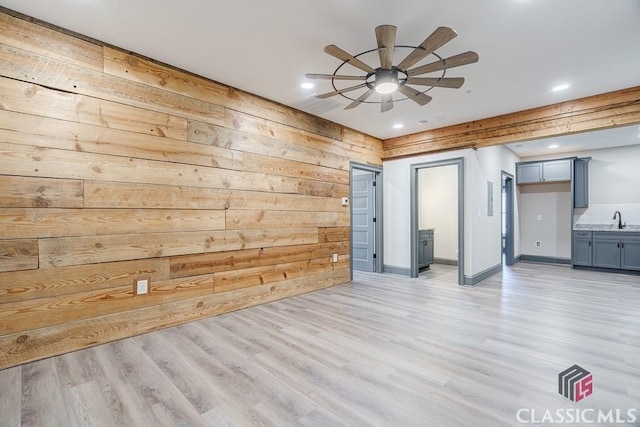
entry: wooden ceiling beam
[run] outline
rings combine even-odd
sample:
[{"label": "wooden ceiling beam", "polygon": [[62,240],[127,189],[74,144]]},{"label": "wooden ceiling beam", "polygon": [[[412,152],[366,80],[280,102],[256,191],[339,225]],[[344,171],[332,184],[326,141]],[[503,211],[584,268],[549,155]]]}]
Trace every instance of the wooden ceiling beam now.
[{"label": "wooden ceiling beam", "polygon": [[632,88],[625,89],[556,104],[503,115],[389,139],[383,141],[383,159],[387,160],[397,158],[472,147],[477,148],[531,140],[547,137],[566,135],[595,130],[604,129],[640,123],[640,85]]}]

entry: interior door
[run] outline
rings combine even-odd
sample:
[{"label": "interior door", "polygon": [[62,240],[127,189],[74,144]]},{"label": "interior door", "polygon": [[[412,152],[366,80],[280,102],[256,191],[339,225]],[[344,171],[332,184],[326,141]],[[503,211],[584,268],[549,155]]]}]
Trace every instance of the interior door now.
[{"label": "interior door", "polygon": [[371,272],[375,271],[375,262],[374,258],[375,248],[375,194],[374,190],[375,176],[375,172],[364,171],[360,171],[353,176],[352,189],[352,216],[353,250],[352,254],[353,260],[353,269],[355,270]]}]

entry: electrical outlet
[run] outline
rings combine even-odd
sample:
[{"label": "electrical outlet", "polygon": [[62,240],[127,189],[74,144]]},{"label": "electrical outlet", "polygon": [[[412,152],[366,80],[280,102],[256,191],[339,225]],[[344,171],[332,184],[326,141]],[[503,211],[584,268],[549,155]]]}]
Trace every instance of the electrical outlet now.
[{"label": "electrical outlet", "polygon": [[542,215],[538,214],[536,218],[538,222],[539,221],[542,221]]},{"label": "electrical outlet", "polygon": [[149,281],[148,277],[143,279],[138,279],[134,281],[134,296],[149,294]]},{"label": "electrical outlet", "polygon": [[344,207],[348,207],[349,205],[349,198],[345,197],[342,197],[341,201],[341,205]]},{"label": "electrical outlet", "polygon": [[541,246],[541,241],[535,241],[535,246],[538,248],[542,247]]},{"label": "electrical outlet", "polygon": [[335,252],[332,256],[333,263],[339,262],[338,261],[338,254],[336,253]]}]

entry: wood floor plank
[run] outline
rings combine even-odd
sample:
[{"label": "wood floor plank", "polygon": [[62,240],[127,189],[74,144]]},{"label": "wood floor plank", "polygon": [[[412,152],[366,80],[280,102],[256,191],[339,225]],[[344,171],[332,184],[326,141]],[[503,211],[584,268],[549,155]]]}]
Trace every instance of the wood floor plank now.
[{"label": "wood floor plank", "polygon": [[22,367],[15,367],[0,371],[0,426],[5,427],[9,427],[20,426],[21,421],[22,395],[20,392],[22,383],[21,379],[22,371]]},{"label": "wood floor plank", "polygon": [[[457,286],[457,267],[434,264],[418,278],[354,272],[354,282],[202,320],[0,372],[0,397],[22,392],[21,399],[0,400],[0,408],[18,406],[23,425],[35,425],[47,411],[56,410],[50,420],[78,425],[102,422],[123,425],[166,425],[187,422],[193,425],[240,426],[426,426],[519,426],[515,413],[522,408],[534,408],[540,414],[579,407],[557,393],[558,373],[576,363],[594,375],[594,392],[579,405],[601,411],[638,409],[640,394],[640,276],[573,270],[565,266],[519,263],[473,288]],[[41,397],[40,389],[56,395],[52,400]],[[80,392],[97,397],[101,402],[89,402]]]}]

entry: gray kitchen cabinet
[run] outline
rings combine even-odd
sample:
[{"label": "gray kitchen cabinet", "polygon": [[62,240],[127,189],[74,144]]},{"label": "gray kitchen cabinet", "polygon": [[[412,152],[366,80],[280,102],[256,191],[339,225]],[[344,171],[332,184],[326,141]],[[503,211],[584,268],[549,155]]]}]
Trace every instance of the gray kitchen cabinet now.
[{"label": "gray kitchen cabinet", "polygon": [[419,230],[418,243],[418,268],[422,268],[427,267],[434,262],[434,229],[427,229],[425,230]]},{"label": "gray kitchen cabinet", "polygon": [[640,233],[610,232],[593,232],[593,266],[605,268],[631,270],[640,270]]},{"label": "gray kitchen cabinet", "polygon": [[589,159],[585,158],[581,159],[576,159],[574,163],[574,208],[587,208],[589,205],[589,184],[588,177]]},{"label": "gray kitchen cabinet", "polygon": [[640,235],[635,236],[626,236],[621,239],[621,259],[620,261],[622,269],[631,270],[640,270]]},{"label": "gray kitchen cabinet", "polygon": [[518,163],[516,167],[516,179],[518,184],[553,182],[567,181],[571,181],[571,159],[556,160],[535,162]]},{"label": "gray kitchen cabinet", "polygon": [[592,231],[573,231],[573,257],[572,261],[573,265],[586,266],[592,266],[593,262],[592,257]]}]

